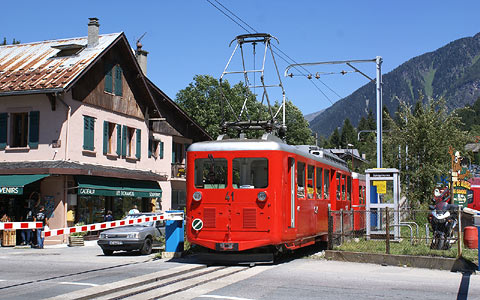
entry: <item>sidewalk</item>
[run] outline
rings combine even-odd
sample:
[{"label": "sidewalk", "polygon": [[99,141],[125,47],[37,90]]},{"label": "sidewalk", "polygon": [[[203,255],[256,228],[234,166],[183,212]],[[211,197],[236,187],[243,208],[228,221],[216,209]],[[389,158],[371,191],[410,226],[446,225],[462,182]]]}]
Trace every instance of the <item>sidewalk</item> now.
[{"label": "sidewalk", "polygon": [[396,255],[391,255],[375,253],[353,252],[347,251],[325,250],[325,258],[331,260],[350,262],[366,263],[381,264],[379,265],[399,266],[430,269],[447,270],[454,272],[470,272],[474,273],[478,272],[478,266],[475,264],[462,258],[458,259],[451,258],[424,256]]}]

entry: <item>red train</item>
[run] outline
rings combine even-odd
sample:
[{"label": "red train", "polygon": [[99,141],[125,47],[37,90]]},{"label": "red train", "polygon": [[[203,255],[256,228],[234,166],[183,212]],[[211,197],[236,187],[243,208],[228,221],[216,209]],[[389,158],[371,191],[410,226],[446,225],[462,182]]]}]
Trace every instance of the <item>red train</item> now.
[{"label": "red train", "polygon": [[[364,177],[349,170],[345,162],[336,156],[311,146],[295,146],[287,145],[277,138],[267,134],[261,139],[256,140],[244,139],[230,139],[196,143],[189,147],[187,155],[187,237],[190,242],[216,251],[239,251],[268,246],[292,249],[313,244],[318,239],[326,240],[328,228],[328,206],[333,210],[362,210],[365,203],[365,181]],[[354,218],[354,229],[359,230],[365,227],[364,219]]]}]

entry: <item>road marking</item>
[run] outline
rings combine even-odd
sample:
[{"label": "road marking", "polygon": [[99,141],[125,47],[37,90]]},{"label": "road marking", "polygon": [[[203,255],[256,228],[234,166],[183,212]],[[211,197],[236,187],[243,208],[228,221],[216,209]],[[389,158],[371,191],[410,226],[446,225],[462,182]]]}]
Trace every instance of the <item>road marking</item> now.
[{"label": "road marking", "polygon": [[202,298],[212,298],[219,299],[236,300],[255,300],[253,299],[246,298],[232,297],[227,296],[213,295],[202,295],[197,297]]},{"label": "road marking", "polygon": [[70,285],[88,286],[94,287],[99,285],[97,284],[89,283],[73,282],[59,282],[59,284]]},{"label": "road marking", "polygon": [[0,279],[0,282],[7,281],[5,280],[4,280]]}]

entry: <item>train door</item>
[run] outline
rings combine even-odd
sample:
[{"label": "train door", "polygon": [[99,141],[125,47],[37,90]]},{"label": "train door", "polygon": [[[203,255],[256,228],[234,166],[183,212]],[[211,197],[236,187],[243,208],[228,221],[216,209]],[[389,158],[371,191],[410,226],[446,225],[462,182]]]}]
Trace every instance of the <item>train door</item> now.
[{"label": "train door", "polygon": [[308,227],[308,231],[312,236],[317,232],[316,227],[318,212],[318,202],[315,196],[315,167],[312,165],[307,165],[307,193],[306,197],[307,199],[305,208],[307,209],[309,222]]},{"label": "train door", "polygon": [[288,168],[290,193],[289,197],[285,198],[289,200],[286,205],[287,209],[285,210],[289,213],[286,214],[288,227],[291,228],[295,228],[296,220],[295,216],[296,210],[296,198],[295,194],[296,190],[295,177],[296,174],[295,169],[296,171],[295,164],[295,160],[293,157],[289,157],[288,160]]},{"label": "train door", "polygon": [[297,192],[296,194],[298,217],[297,223],[298,229],[297,233],[301,235],[301,236],[306,235],[310,232],[308,229],[310,220],[307,200],[306,189],[306,166],[305,162],[297,161],[297,182],[296,180],[297,188]]},{"label": "train door", "polygon": [[328,176],[324,184],[324,169],[320,167],[315,167],[315,180],[316,184],[315,185],[317,213],[316,216],[316,233],[327,231],[328,221],[327,223],[328,201],[326,195],[325,183],[328,182]]}]

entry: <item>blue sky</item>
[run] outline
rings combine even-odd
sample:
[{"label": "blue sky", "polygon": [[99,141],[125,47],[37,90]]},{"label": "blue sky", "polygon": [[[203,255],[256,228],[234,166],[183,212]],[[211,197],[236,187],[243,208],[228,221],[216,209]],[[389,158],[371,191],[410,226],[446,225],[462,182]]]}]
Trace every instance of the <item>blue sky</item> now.
[{"label": "blue sky", "polygon": [[[382,68],[383,74],[390,71],[411,58],[436,49],[456,39],[474,35],[480,31],[480,1],[467,0],[458,2],[437,0],[411,1],[299,1],[209,0],[220,8],[218,1],[259,32],[266,32],[278,38],[280,42],[277,47],[297,62],[367,59],[382,55],[384,62]],[[233,50],[228,44],[235,36],[246,32],[205,0],[175,1],[83,1],[5,1],[2,5],[2,16],[0,20],[0,38],[6,37],[9,43],[14,38],[23,42],[30,42],[71,37],[86,36],[88,17],[98,17],[100,21],[100,33],[124,32],[133,47],[137,38],[147,32],[142,41],[144,50],[148,51],[148,77],[174,100],[178,91],[191,83],[195,74],[207,74],[219,78]],[[322,83],[314,79],[318,89],[305,77],[284,78],[283,73],[288,63],[276,56],[287,97],[306,114],[324,109],[368,82],[358,74],[321,76]],[[356,65],[371,77],[375,76],[375,64]],[[309,72],[338,72],[339,70],[309,67]],[[233,84],[242,78],[226,77]],[[257,54],[256,67],[261,59]]]}]

